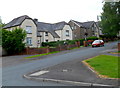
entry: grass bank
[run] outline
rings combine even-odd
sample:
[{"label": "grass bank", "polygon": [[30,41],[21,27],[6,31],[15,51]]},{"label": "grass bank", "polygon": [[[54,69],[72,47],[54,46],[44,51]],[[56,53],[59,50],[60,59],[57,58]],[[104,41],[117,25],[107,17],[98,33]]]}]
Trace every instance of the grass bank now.
[{"label": "grass bank", "polygon": [[118,57],[114,56],[106,55],[99,55],[99,56],[89,59],[85,60],[86,63],[91,66],[93,70],[94,70],[100,75],[102,76],[100,77],[114,78],[120,78],[118,70],[119,72],[120,68],[118,68],[118,64],[119,66],[118,61]]},{"label": "grass bank", "polygon": [[61,52],[60,51],[57,51],[53,52],[47,53],[35,55],[27,57],[24,58],[28,59],[38,57],[47,55],[57,53]]}]

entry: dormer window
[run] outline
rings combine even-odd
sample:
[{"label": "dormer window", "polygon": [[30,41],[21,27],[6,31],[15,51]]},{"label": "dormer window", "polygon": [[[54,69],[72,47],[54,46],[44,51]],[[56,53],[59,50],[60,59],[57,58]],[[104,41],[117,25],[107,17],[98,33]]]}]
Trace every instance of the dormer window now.
[{"label": "dormer window", "polygon": [[32,33],[32,26],[26,26],[26,32],[28,33]]}]

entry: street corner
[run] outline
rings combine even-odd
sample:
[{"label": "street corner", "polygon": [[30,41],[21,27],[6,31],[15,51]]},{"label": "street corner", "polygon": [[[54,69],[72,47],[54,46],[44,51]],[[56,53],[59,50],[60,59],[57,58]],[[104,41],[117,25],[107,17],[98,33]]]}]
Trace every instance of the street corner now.
[{"label": "street corner", "polygon": [[115,86],[113,85],[115,82],[112,83],[111,79],[109,83],[108,80],[105,80],[97,78],[95,74],[89,70],[85,68],[87,67],[83,65],[85,64],[80,63],[82,64],[77,63],[79,62],[77,61],[72,61],[70,62],[64,63],[57,65],[47,68],[37,71],[29,73],[26,75],[23,76],[26,78],[32,80],[36,80],[46,82],[44,81],[54,82],[58,83],[69,84],[77,86]]},{"label": "street corner", "polygon": [[[46,81],[51,82],[61,83],[65,84],[69,84],[75,86],[95,86],[108,87],[112,87],[113,88],[113,86],[111,85],[106,85],[94,83],[81,82],[77,81],[63,80],[57,79],[53,78],[55,79],[51,78],[44,78],[43,76],[43,78],[39,76],[46,74],[47,73],[49,73],[49,71],[45,71],[41,70],[42,71],[35,72],[28,75],[24,75],[24,77],[30,80],[36,80],[46,82]],[[65,72],[67,71],[65,70],[64,70]]]}]

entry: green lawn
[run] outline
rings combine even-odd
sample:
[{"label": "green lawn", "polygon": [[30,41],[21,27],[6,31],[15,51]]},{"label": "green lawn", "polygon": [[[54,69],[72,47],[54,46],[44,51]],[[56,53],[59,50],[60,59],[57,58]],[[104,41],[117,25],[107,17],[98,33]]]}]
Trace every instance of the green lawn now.
[{"label": "green lawn", "polygon": [[61,51],[57,51],[53,52],[47,53],[35,55],[27,57],[25,57],[26,59],[38,57],[47,55],[57,53]]},{"label": "green lawn", "polygon": [[84,61],[86,62],[92,67],[93,67],[95,71],[96,71],[101,75],[108,76],[106,77],[113,78],[120,78],[120,76],[118,76],[118,60],[119,58],[115,56],[105,55],[100,55],[98,56]]}]

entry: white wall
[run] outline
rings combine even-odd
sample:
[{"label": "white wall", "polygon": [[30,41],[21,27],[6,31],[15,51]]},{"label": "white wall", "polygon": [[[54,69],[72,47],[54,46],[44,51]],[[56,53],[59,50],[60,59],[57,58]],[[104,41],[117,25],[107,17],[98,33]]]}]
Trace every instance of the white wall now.
[{"label": "white wall", "polygon": [[[27,27],[25,26],[31,26],[32,28],[32,34],[27,34],[27,37],[32,37],[32,46],[29,47],[37,47],[38,46],[37,43],[37,28],[34,22],[30,19],[25,19],[21,25],[20,27],[24,29]],[[25,41],[26,43],[26,40]]]},{"label": "white wall", "polygon": [[[66,40],[67,39],[72,40],[72,30],[70,26],[69,25],[65,25],[63,29],[64,30],[60,30],[54,31],[60,36],[60,40]],[[66,30],[69,30],[69,36],[66,36]]]}]

